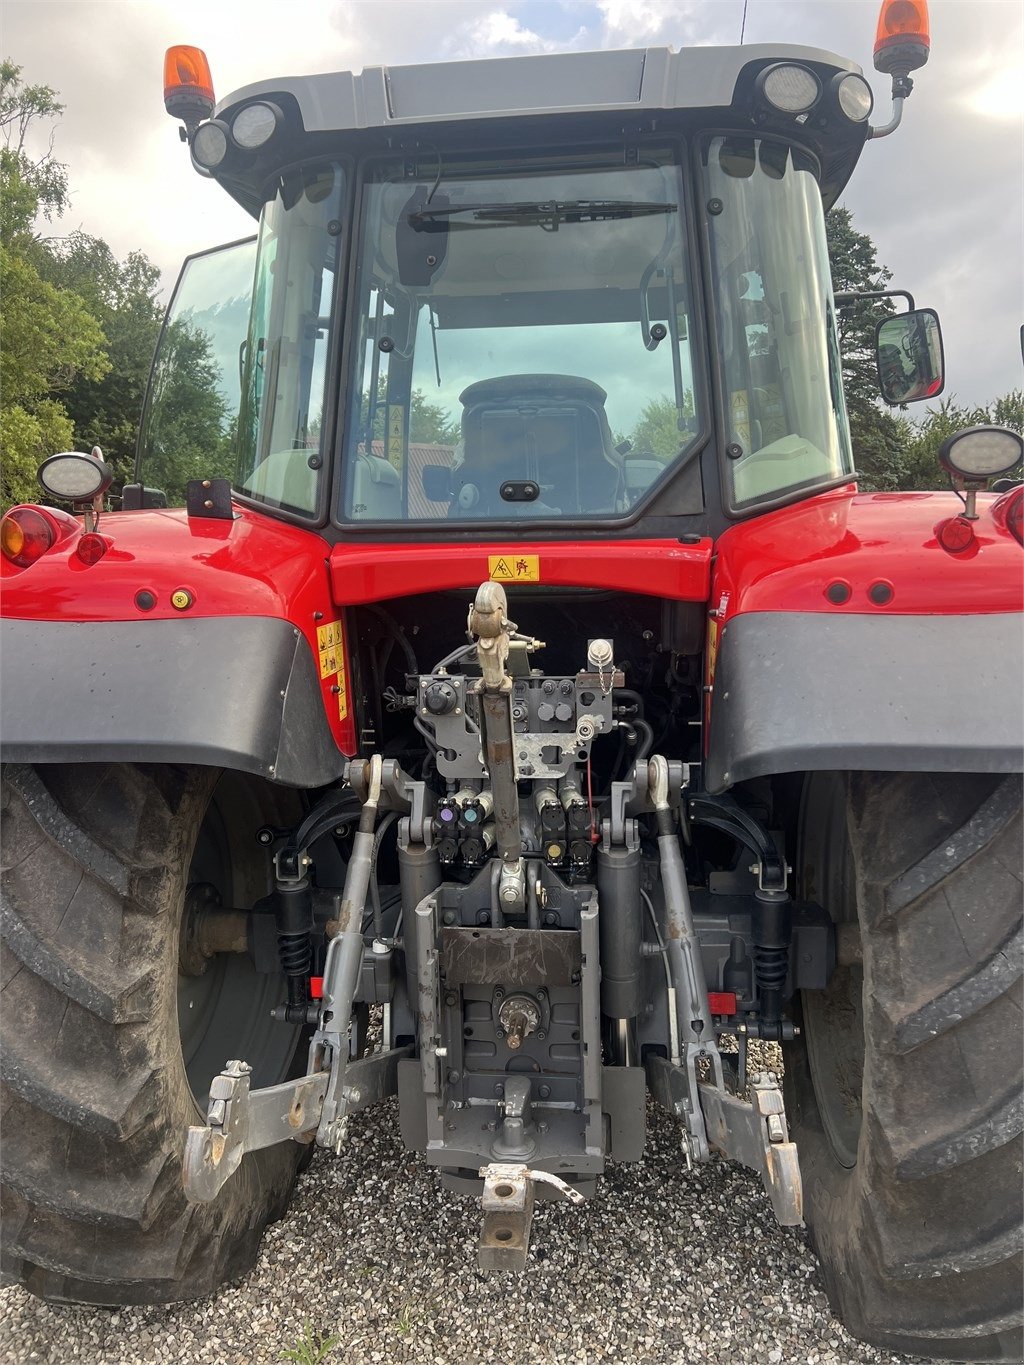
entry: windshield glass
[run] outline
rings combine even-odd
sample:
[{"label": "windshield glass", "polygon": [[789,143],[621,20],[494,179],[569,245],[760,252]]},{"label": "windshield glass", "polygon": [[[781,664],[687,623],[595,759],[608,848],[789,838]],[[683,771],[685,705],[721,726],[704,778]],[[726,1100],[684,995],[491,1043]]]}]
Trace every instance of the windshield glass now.
[{"label": "windshield glass", "polygon": [[255,239],[249,239],[186,259],[158,343],[139,433],[137,472],[143,483],[164,493],[168,507],[185,506],[188,480],[230,476],[234,464],[236,425],[240,399],[239,352],[245,337],[254,269]]},{"label": "windshield glass", "polygon": [[639,164],[624,165],[621,148],[614,154],[528,162],[439,164],[426,157],[421,176],[409,177],[402,162],[377,165],[365,192],[356,300],[359,322],[347,439],[344,516],[378,522],[609,517],[627,513],[684,453],[698,430],[690,349],[691,319],[679,169],[670,150],[645,151]]},{"label": "windshield glass", "polygon": [[703,151],[708,196],[714,293],[717,309],[731,502],[738,506],[853,474],[821,200],[813,160],[797,149],[769,140],[730,137],[713,139]]},{"label": "windshield glass", "polygon": [[342,171],[336,164],[292,169],[280,177],[261,217],[249,332],[242,353],[242,390],[237,443],[236,488],[275,506],[311,515],[317,508],[323,458],[321,446],[331,311],[341,239]]}]

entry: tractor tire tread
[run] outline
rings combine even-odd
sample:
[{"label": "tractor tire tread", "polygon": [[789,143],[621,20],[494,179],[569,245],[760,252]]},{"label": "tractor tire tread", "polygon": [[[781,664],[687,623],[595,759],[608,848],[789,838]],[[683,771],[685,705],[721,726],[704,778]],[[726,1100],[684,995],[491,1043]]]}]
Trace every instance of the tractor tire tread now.
[{"label": "tractor tire tread", "polygon": [[174,1002],[178,956],[176,911],[195,833],[217,780],[215,770],[135,765],[77,765],[28,768],[20,765],[3,769],[3,941],[0,955],[5,1044],[0,1057],[3,1092],[3,1217],[0,1226],[0,1269],[5,1279],[53,1302],[110,1306],[170,1303],[206,1295],[252,1268],[265,1226],[286,1209],[301,1152],[291,1143],[248,1155],[214,1202],[192,1206],[183,1197],[181,1163],[186,1127],[199,1120],[184,1079]]},{"label": "tractor tire tread", "polygon": [[[1021,1087],[1021,780],[1016,776],[852,773],[845,777],[843,805],[851,862],[843,880],[858,904],[863,949],[865,1056],[862,1130],[854,1168],[839,1166],[818,1113],[806,1048],[800,1040],[786,1063],[793,1127],[804,1167],[809,1227],[834,1309],[855,1334],[885,1349],[960,1361],[1016,1362],[1021,1359]],[[827,825],[820,784],[816,802],[805,796],[805,815],[823,858],[833,857],[839,834]],[[815,872],[819,892],[827,878]]]}]

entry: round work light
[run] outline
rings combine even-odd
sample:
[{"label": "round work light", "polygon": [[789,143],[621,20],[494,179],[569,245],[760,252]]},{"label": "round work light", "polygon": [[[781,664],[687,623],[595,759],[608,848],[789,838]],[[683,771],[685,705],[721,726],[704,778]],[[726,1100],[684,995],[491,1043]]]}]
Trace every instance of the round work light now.
[{"label": "round work light", "polygon": [[281,116],[277,107],[268,103],[259,102],[245,106],[235,117],[231,125],[231,133],[238,146],[247,150],[254,150],[264,145],[274,134],[278,126]]},{"label": "round work light", "polygon": [[844,116],[853,122],[858,123],[866,121],[872,112],[873,104],[873,94],[869,83],[857,73],[848,73],[838,77],[833,87],[837,102]]},{"label": "round work light", "polygon": [[86,502],[106,491],[112,481],[113,473],[103,461],[79,452],[64,452],[53,455],[43,462],[37,473],[38,480],[45,492],[56,499],[74,502]]},{"label": "round work light", "polygon": [[219,167],[227,156],[230,145],[229,131],[226,125],[219,120],[212,120],[200,125],[193,136],[191,147],[192,155],[196,163],[205,169],[212,171]]},{"label": "round work light", "polygon": [[766,69],[758,78],[758,90],[764,100],[779,112],[792,115],[797,115],[808,112],[819,99],[821,91],[820,83],[814,73],[802,66],[780,63]]},{"label": "round work light", "polygon": [[945,440],[939,450],[939,460],[946,469],[968,480],[985,480],[1006,473],[1015,467],[1024,458],[1024,439],[1016,432],[1007,428],[988,426],[969,427]]}]

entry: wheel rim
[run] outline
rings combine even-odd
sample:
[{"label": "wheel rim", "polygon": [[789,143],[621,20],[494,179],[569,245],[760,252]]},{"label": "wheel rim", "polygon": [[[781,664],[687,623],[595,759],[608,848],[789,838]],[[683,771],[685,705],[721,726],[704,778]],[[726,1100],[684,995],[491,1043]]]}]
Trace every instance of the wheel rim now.
[{"label": "wheel rim", "polygon": [[[815,1099],[825,1134],[837,1161],[849,1170],[855,1167],[863,1119],[863,1078],[865,1054],[862,965],[837,966],[826,990],[801,992],[807,1058]],[[856,880],[846,826],[845,784],[839,773],[815,774],[806,785],[801,816],[802,894],[824,906],[836,926],[858,922]]]},{"label": "wheel rim", "polygon": [[[252,1067],[253,1088],[274,1084],[287,1077],[301,1031],[272,1020],[271,1010],[286,997],[283,977],[257,972],[250,956],[238,953],[217,953],[199,975],[178,972],[177,1009],[182,1060],[193,1099],[201,1114],[207,1109],[211,1079],[231,1060],[244,1060]],[[253,839],[256,829],[269,821],[265,798],[239,774],[225,774],[216,788],[201,827],[191,861],[187,884],[205,883],[214,888],[224,906],[247,909],[269,890],[269,863]]]},{"label": "wheel rim", "polygon": [[809,1067],[819,1112],[825,1132],[836,1159],[849,1170],[855,1167],[862,1123],[862,1090],[865,1052],[863,1018],[863,973],[859,967],[837,968],[827,990],[803,993],[803,1010]]}]

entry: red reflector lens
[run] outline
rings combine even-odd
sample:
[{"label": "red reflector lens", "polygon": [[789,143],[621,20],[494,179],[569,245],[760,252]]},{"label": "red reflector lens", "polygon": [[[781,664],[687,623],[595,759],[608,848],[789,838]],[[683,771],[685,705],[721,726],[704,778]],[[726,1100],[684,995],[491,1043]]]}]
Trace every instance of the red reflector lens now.
[{"label": "red reflector lens", "polygon": [[941,523],[937,529],[937,538],[941,546],[948,552],[954,554],[960,553],[968,549],[974,544],[975,536],[971,522],[964,517],[957,516]]},{"label": "red reflector lens", "polygon": [[20,568],[26,568],[40,558],[54,544],[55,536],[52,526],[42,513],[30,507],[17,507],[6,514],[0,522],[0,548],[5,558]]},{"label": "red reflector lens", "polygon": [[731,1016],[736,1014],[737,1006],[737,998],[735,992],[708,992],[709,1013],[713,1015],[720,1015]]},{"label": "red reflector lens", "polygon": [[89,565],[95,564],[106,552],[108,548],[108,542],[101,536],[94,533],[85,533],[78,541],[75,552],[77,556],[84,564]]},{"label": "red reflector lens", "polygon": [[323,977],[317,976],[311,976],[309,989],[311,999],[315,1000],[319,1000],[323,998]]}]

